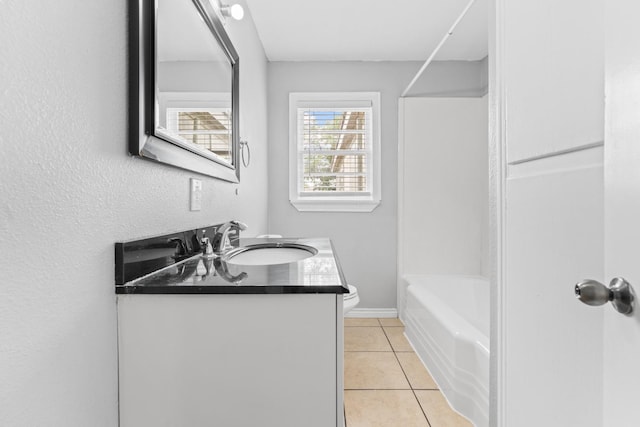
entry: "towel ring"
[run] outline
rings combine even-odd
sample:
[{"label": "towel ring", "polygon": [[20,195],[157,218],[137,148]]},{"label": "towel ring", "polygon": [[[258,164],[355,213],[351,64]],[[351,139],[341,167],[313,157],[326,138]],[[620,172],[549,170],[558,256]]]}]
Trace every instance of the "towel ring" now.
[{"label": "towel ring", "polygon": [[[248,144],[248,141],[244,141],[240,140],[242,162],[245,168],[249,166],[251,158],[250,148]],[[245,146],[246,148],[247,155],[245,159]]]}]

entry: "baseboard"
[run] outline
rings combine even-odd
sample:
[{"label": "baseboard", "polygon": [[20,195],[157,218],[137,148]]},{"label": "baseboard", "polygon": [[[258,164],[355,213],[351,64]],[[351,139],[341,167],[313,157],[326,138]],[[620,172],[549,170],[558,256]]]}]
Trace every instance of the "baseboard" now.
[{"label": "baseboard", "polygon": [[398,318],[398,312],[396,308],[354,308],[345,315],[345,317],[350,318]]}]

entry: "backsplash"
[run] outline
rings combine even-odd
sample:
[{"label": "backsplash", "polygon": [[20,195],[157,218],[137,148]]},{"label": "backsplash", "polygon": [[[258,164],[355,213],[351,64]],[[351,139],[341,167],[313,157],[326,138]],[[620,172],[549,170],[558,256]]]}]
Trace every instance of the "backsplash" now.
[{"label": "backsplash", "polygon": [[[115,243],[115,285],[122,285],[133,280],[190,257],[202,251],[200,242],[205,235],[212,239],[216,231],[222,224],[217,224],[211,226],[172,233],[150,238]],[[240,235],[240,231],[236,227],[229,235],[230,241],[233,246],[237,246]]]}]

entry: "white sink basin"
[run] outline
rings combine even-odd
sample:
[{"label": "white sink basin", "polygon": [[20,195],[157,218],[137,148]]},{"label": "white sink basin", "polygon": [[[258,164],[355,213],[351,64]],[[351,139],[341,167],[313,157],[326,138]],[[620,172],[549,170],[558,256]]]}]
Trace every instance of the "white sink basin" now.
[{"label": "white sink basin", "polygon": [[316,255],[318,251],[314,247],[299,244],[289,243],[261,243],[242,247],[233,250],[224,256],[224,260],[227,264],[250,265],[264,265],[281,264],[299,261],[312,256]]}]

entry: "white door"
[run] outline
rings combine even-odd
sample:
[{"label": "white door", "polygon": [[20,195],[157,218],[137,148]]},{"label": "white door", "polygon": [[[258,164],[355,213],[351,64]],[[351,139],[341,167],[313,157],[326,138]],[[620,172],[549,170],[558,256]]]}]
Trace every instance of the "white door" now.
[{"label": "white door", "polygon": [[502,427],[601,427],[603,416],[603,324],[605,307],[589,307],[576,300],[573,294],[573,283],[585,278],[604,281],[604,220],[603,163],[604,115],[603,0],[496,0],[496,49],[489,54],[496,65],[492,79],[501,115],[499,156],[502,190],[498,196],[502,238],[497,244],[499,251],[498,288],[492,337],[495,381],[492,386],[496,403],[494,423]]},{"label": "white door", "polygon": [[[616,0],[606,0],[605,5],[605,92],[606,96],[605,133],[605,276],[606,280],[619,276],[625,277],[635,288],[636,292],[640,293],[640,28],[637,21],[640,11],[640,4],[634,1]],[[636,307],[636,313],[631,318],[620,315],[609,307],[604,307],[604,427],[640,427],[640,318],[640,307]]]},{"label": "white door", "polygon": [[[496,401],[494,425],[509,427],[547,426],[614,427],[640,426],[640,393],[635,383],[640,380],[640,315],[622,316],[609,305],[591,308],[573,298],[573,284],[586,277],[608,283],[614,276],[624,276],[640,291],[640,133],[640,28],[633,18],[640,15],[640,5],[625,0],[542,0],[535,2],[515,0],[496,0],[496,31],[493,78],[498,120],[496,159],[505,166],[498,169],[497,212],[502,216],[498,228],[498,283],[493,332],[496,379],[493,385]],[[606,82],[606,114],[604,98]]]}]

